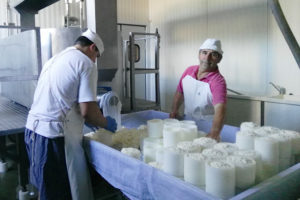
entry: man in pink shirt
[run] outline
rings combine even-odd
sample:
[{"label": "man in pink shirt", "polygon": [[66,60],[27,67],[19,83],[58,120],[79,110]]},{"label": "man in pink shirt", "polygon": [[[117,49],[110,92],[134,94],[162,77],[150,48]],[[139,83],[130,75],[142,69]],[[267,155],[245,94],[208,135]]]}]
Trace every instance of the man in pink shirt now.
[{"label": "man in pink shirt", "polygon": [[225,80],[218,70],[218,63],[221,61],[223,52],[221,48],[221,44],[220,40],[214,39],[207,39],[201,46],[199,49],[199,58],[200,64],[187,68],[183,74],[177,87],[177,89],[173,99],[172,111],[170,114],[170,118],[178,117],[178,112],[180,105],[184,102],[185,107],[184,112],[186,119],[201,120],[212,120],[212,126],[208,135],[210,137],[220,142],[220,133],[223,127],[226,108],[226,96],[227,92]]}]

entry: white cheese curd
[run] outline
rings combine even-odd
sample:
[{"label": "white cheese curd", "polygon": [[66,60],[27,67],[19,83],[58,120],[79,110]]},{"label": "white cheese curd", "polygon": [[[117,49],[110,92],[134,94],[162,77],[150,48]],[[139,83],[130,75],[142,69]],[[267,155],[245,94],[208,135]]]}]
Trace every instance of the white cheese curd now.
[{"label": "white cheese curd", "polygon": [[202,152],[203,155],[209,160],[220,160],[225,158],[229,155],[228,154],[226,151],[219,149],[209,148],[211,149],[204,149]]},{"label": "white cheese curd", "polygon": [[193,140],[194,143],[199,145],[203,147],[204,148],[212,148],[217,142],[217,141],[211,138],[206,137],[203,137],[199,138]]},{"label": "white cheese curd", "polygon": [[141,156],[141,154],[140,150],[139,150],[135,148],[130,148],[130,147],[128,148],[123,148],[121,149],[121,153],[125,154],[129,156],[140,160]]},{"label": "white cheese curd", "polygon": [[272,134],[276,134],[280,132],[280,129],[274,127],[268,126],[263,126],[261,127],[254,130],[254,131],[257,136],[264,137]]},{"label": "white cheese curd", "polygon": [[158,169],[162,170],[162,165],[160,163],[153,161],[155,162],[149,162],[148,164],[153,167]]},{"label": "white cheese curd", "polygon": [[238,150],[238,146],[236,144],[225,142],[221,142],[216,144],[213,147],[213,148],[218,149],[224,150],[225,151],[229,154],[234,154],[232,153]]},{"label": "white cheese curd", "polygon": [[200,153],[202,149],[200,145],[197,145],[195,144],[191,141],[182,141],[184,142],[179,142],[177,145],[177,147],[181,152],[186,153],[194,153],[198,152]]},{"label": "white cheese curd", "polygon": [[242,124],[241,122],[240,129],[242,131],[253,131],[255,129],[260,127],[260,126],[253,122],[243,122]]}]

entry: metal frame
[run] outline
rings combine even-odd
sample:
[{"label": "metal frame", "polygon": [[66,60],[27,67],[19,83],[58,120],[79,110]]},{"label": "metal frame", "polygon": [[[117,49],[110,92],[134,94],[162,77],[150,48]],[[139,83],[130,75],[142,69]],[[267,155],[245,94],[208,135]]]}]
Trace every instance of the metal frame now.
[{"label": "metal frame", "polygon": [[272,12],[277,23],[288,45],[298,65],[298,66],[300,70],[300,48],[295,37],[292,32],[286,20],[282,10],[280,4],[278,0],[268,0],[268,5],[272,11]]},{"label": "metal frame", "polygon": [[[9,123],[6,123],[4,127],[0,127],[0,158],[5,155],[6,157],[5,142],[5,135],[15,135],[16,139],[16,144],[17,154],[16,158],[18,163],[18,188],[17,195],[19,195],[18,192],[20,191],[24,192],[27,191],[26,185],[29,183],[28,178],[28,164],[29,166],[24,139],[24,122],[20,124],[15,123],[9,127]],[[41,54],[41,50],[40,27],[33,27],[11,26],[0,26],[0,29],[16,29],[22,32],[28,30],[35,30],[37,46],[37,54],[38,73],[37,75],[15,76],[0,76],[0,82],[17,81],[24,81],[37,80],[41,71],[42,67]],[[6,112],[9,112],[12,122],[19,121],[22,117],[26,119],[27,114],[28,112],[27,108],[15,103],[11,102],[10,100],[0,96],[0,108],[4,107],[7,109],[5,113],[2,109],[0,115],[7,114]],[[5,121],[3,117],[2,115],[1,121]]]},{"label": "metal frame", "polygon": [[[154,109],[160,109],[160,96],[159,75],[159,52],[160,36],[157,29],[155,33],[147,33],[131,32],[129,36],[130,61],[130,110],[133,111],[137,111],[137,104],[135,96],[135,74],[155,74],[155,92],[156,98],[155,105],[151,107]],[[135,66],[134,47],[135,41],[139,40],[134,37],[138,36],[142,36],[154,36],[150,38],[155,37],[157,40],[155,48],[155,68],[153,69],[136,69]],[[127,79],[127,73],[125,70],[125,76]],[[148,39],[147,37],[143,39]]]}]

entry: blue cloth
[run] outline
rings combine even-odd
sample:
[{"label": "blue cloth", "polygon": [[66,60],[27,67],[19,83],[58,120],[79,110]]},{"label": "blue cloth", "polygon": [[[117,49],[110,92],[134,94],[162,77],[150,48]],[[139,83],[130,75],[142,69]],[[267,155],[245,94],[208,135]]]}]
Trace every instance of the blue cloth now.
[{"label": "blue cloth", "polygon": [[175,177],[154,168],[138,160],[125,155],[116,150],[96,141],[90,140],[85,140],[85,148],[89,162],[92,164],[96,171],[112,185],[115,187],[120,189],[129,199],[133,200],[162,199],[160,200],[173,199],[189,200],[194,199],[215,199],[212,195],[202,191],[198,188]]},{"label": "blue cloth", "polygon": [[71,199],[71,194],[66,164],[65,158],[64,139],[63,137],[52,139],[41,136],[28,129],[25,129],[25,142],[29,160],[30,162],[30,182],[39,190],[40,198],[42,200]]}]

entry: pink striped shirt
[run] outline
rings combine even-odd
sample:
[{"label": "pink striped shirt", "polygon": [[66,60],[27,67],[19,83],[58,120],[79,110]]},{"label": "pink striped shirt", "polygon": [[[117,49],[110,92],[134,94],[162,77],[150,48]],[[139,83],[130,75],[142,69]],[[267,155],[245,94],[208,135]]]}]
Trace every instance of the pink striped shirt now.
[{"label": "pink striped shirt", "polygon": [[[200,79],[200,80],[209,84],[213,98],[213,105],[215,105],[219,103],[226,103],[226,97],[227,93],[226,82],[224,78],[220,73],[218,69],[217,70],[213,72],[209,72],[206,76]],[[199,69],[199,65],[193,65],[195,66],[191,66],[186,69],[181,77],[181,78],[177,87],[177,91],[181,93],[183,93],[182,79],[187,75],[189,75],[194,78],[196,79],[198,70]]]}]

